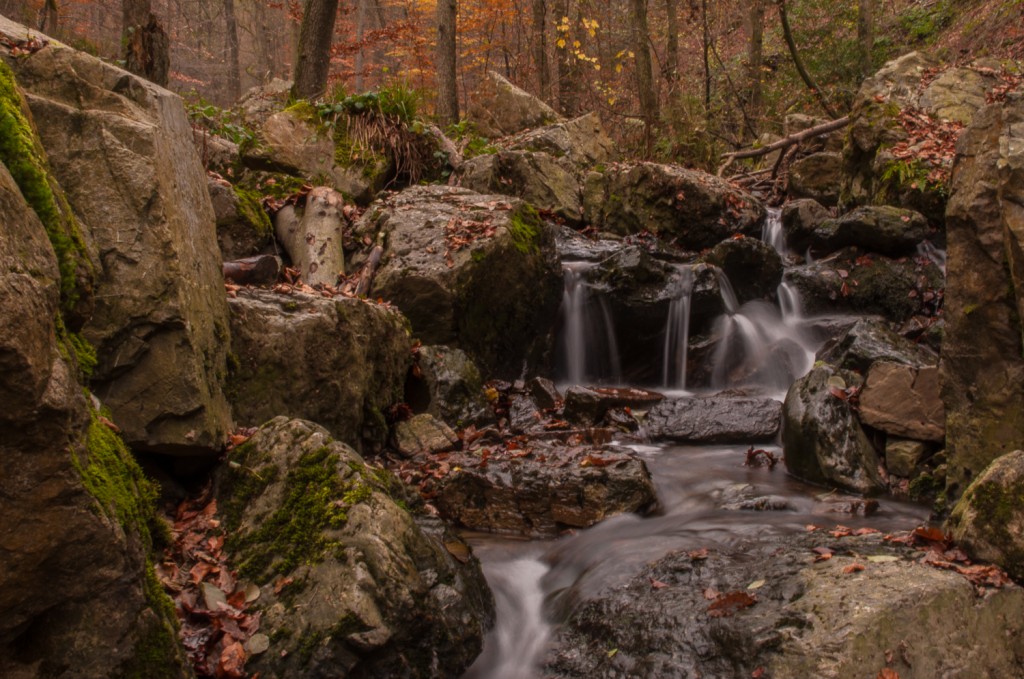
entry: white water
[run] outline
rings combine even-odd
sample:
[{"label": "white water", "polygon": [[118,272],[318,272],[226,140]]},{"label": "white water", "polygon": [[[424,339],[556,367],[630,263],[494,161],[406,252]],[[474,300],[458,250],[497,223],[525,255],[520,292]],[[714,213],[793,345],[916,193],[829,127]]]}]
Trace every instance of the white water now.
[{"label": "white water", "polygon": [[600,295],[592,294],[592,289],[583,277],[586,271],[596,265],[591,262],[567,262],[563,264],[564,286],[563,299],[560,313],[563,320],[562,340],[559,350],[561,376],[570,384],[576,385],[605,380],[615,382],[619,380],[621,372],[614,326],[605,301]]},{"label": "white water", "polygon": [[761,240],[771,246],[777,251],[779,255],[785,258],[788,253],[788,249],[785,242],[781,219],[781,209],[776,207],[767,209],[767,215],[762,230]]},{"label": "white water", "polygon": [[691,297],[693,285],[693,270],[689,267],[679,266],[676,271],[675,286],[675,294],[671,302],[665,330],[665,338],[663,350],[663,362],[662,383],[663,387],[686,390],[687,359],[689,340],[689,328]]},{"label": "white water", "polygon": [[937,247],[930,241],[923,241],[917,245],[917,252],[919,256],[925,257],[939,267],[945,275],[946,270],[947,255],[945,251]]}]

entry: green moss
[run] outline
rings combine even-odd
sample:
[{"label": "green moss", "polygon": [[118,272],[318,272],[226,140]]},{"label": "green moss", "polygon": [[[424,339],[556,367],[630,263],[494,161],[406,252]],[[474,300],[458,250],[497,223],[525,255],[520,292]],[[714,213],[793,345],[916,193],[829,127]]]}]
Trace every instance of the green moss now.
[{"label": "green moss", "polygon": [[96,348],[78,333],[68,333],[68,340],[73,349],[79,368],[83,374],[87,378],[91,376],[98,362]]},{"label": "green moss", "polygon": [[237,209],[239,214],[245,222],[249,226],[261,237],[269,237],[274,230],[269,216],[263,208],[261,201],[262,197],[257,191],[236,186],[232,186],[233,190],[237,198]]},{"label": "green moss", "polygon": [[121,666],[113,676],[117,679],[178,679],[183,676],[184,670],[176,629],[173,624],[165,620],[150,620],[145,623],[145,629],[140,633],[132,654]]},{"label": "green moss", "polygon": [[988,481],[979,483],[973,487],[967,500],[976,512],[977,522],[985,527],[988,538],[1016,562],[1021,555],[1012,555],[1016,541],[1010,530],[1015,518],[1024,510],[1024,484],[1020,483],[1004,488],[1000,483]]},{"label": "green moss", "polygon": [[0,160],[7,168],[18,185],[25,199],[35,212],[44,226],[56,254],[60,275],[61,306],[64,311],[73,311],[81,296],[80,281],[87,287],[94,272],[79,225],[62,193],[55,189],[57,185],[47,169],[44,152],[25,113],[25,106],[16,87],[14,74],[6,63],[0,61]]},{"label": "green moss", "polygon": [[540,216],[532,206],[526,205],[522,209],[514,211],[510,216],[508,227],[514,246],[523,254],[537,253],[540,249],[540,240],[542,225]]}]

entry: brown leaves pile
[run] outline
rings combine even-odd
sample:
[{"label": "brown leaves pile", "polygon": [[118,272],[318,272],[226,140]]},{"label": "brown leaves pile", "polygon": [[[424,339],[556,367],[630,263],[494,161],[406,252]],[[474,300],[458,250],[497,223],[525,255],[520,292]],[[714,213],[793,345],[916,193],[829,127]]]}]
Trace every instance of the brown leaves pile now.
[{"label": "brown leaves pile", "polygon": [[38,36],[31,36],[24,40],[15,40],[11,39],[6,36],[0,36],[0,44],[7,48],[12,57],[27,56],[39,51],[49,44],[47,40],[45,40]]},{"label": "brown leaves pile", "polygon": [[[892,146],[890,153],[898,160],[914,163],[919,163],[927,170],[926,181],[931,184],[944,184],[948,182],[955,153],[956,142],[965,127],[961,122],[936,119],[918,109],[903,109],[897,119],[908,135],[908,140],[899,142]],[[917,186],[916,182],[911,184],[911,188],[923,190],[925,186]]]},{"label": "brown leaves pile", "polygon": [[173,517],[174,544],[165,551],[164,558],[155,568],[159,580],[174,601],[181,626],[180,637],[197,676],[221,679],[240,679],[247,676],[244,668],[246,660],[245,643],[259,631],[261,614],[246,612],[247,606],[259,597],[259,589],[252,585],[245,586],[238,582],[223,551],[225,539],[218,520],[216,500],[210,500],[208,489],[198,498],[183,501],[177,508]]},{"label": "brown leaves pile", "polygon": [[746,452],[744,466],[751,467],[767,466],[770,470],[774,468],[781,458],[780,458],[772,452],[764,449],[756,449],[751,445]]}]

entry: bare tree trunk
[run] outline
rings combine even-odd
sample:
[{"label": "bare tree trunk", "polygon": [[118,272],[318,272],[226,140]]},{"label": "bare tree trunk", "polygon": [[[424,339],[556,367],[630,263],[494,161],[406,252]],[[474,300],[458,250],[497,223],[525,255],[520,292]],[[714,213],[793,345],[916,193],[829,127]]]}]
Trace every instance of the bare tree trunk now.
[{"label": "bare tree trunk", "polygon": [[151,0],[122,0],[122,39],[124,61],[126,70],[141,76],[163,87],[168,84],[169,70],[169,41],[167,35],[151,11]]},{"label": "bare tree trunk", "polygon": [[677,0],[665,0],[667,37],[666,35],[666,43],[665,63],[662,69],[664,78],[669,84],[672,90],[678,79],[679,39],[679,33],[677,9]]},{"label": "bare tree trunk", "polygon": [[799,52],[791,31],[785,4],[785,0],[776,0],[779,11],[783,34],[795,66],[801,78],[812,93],[817,99],[825,112],[832,118],[838,117],[830,105],[825,95],[813,80],[807,71],[800,57]]},{"label": "bare tree trunk", "polygon": [[750,33],[750,39],[748,45],[748,64],[749,92],[750,115],[756,120],[760,118],[762,102],[762,87],[761,83],[763,67],[764,0],[751,0],[749,11]]},{"label": "bare tree trunk", "polygon": [[547,58],[547,34],[546,21],[547,7],[546,0],[532,0],[532,10],[534,41],[533,47],[534,59],[534,65],[538,75],[538,96],[545,101],[549,101],[550,91],[550,77]]},{"label": "bare tree trunk", "polygon": [[659,118],[657,95],[654,88],[652,64],[649,43],[649,31],[647,19],[647,0],[630,0],[631,22],[634,50],[639,103],[645,127],[645,145],[648,156],[653,150],[653,130]]},{"label": "bare tree trunk", "polygon": [[56,36],[59,28],[59,14],[56,0],[45,0],[40,12],[39,23],[39,30],[51,36]]},{"label": "bare tree trunk", "polygon": [[456,60],[457,49],[456,44],[457,0],[438,0],[436,9],[437,39],[437,99],[436,114],[440,123],[445,126],[457,123],[459,118]]},{"label": "bare tree trunk", "polygon": [[356,40],[358,45],[355,57],[354,73],[354,86],[356,92],[362,92],[364,88],[363,77],[363,73],[365,65],[365,46],[363,43],[365,32],[367,9],[366,5],[369,0],[356,0]]},{"label": "bare tree trunk", "polygon": [[338,6],[338,0],[307,0],[300,31],[297,61],[295,65],[292,94],[295,99],[313,100],[323,95],[326,89],[329,73],[332,41]]},{"label": "bare tree trunk", "polygon": [[863,77],[869,76],[873,70],[872,55],[874,44],[874,17],[876,6],[876,0],[858,0],[858,18],[857,22],[860,72]]},{"label": "bare tree trunk", "polygon": [[227,52],[227,89],[226,96],[230,102],[237,102],[241,93],[241,72],[239,50],[239,43],[238,26],[235,14],[234,0],[224,0],[225,32],[225,37]]},{"label": "bare tree trunk", "polygon": [[[579,74],[578,63],[568,34],[561,36],[564,46],[558,49],[557,71],[559,107],[562,113],[568,117],[573,117],[577,114],[579,106]],[[571,0],[563,0],[560,7],[562,17],[570,17]]]},{"label": "bare tree trunk", "polygon": [[711,116],[711,96],[712,82],[710,66],[711,39],[708,18],[708,7],[707,0],[702,0],[701,9],[702,33],[703,62],[704,78],[704,102],[706,119],[710,122]]}]

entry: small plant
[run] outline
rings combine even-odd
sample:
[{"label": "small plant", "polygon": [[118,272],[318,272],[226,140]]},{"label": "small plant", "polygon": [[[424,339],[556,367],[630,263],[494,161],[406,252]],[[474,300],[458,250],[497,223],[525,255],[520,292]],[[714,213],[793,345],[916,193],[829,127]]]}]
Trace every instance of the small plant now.
[{"label": "small plant", "polygon": [[235,110],[221,108],[205,100],[200,96],[193,101],[186,103],[186,111],[193,124],[203,127],[212,134],[225,138],[240,146],[255,141],[256,135],[244,122],[240,113]]}]

